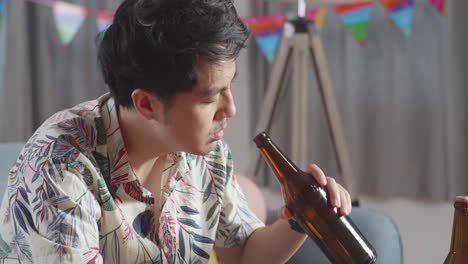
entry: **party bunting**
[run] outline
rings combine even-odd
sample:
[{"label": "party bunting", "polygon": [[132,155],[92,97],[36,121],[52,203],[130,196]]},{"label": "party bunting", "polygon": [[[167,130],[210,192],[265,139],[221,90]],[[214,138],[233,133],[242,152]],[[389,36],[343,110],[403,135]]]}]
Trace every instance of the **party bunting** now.
[{"label": "party bunting", "polygon": [[368,31],[368,24],[371,11],[372,1],[366,1],[368,2],[345,4],[341,4],[335,5],[335,11],[338,15],[346,27],[357,41],[360,47],[364,47],[364,42],[367,37]]},{"label": "party bunting", "polygon": [[277,28],[270,30],[256,36],[256,41],[262,53],[265,57],[269,63],[272,63],[274,59],[280,40],[282,29],[283,28]]},{"label": "party bunting", "polygon": [[[255,37],[256,42],[263,54],[269,63],[272,63],[274,59],[280,40],[284,23],[287,18],[294,18],[294,17],[283,15],[270,15],[268,16],[264,16],[246,17],[242,19],[246,24],[248,24],[251,31]],[[323,26],[326,10],[325,8],[318,8],[306,10],[306,18],[315,21],[316,25],[320,31]]]},{"label": "party bunting", "polygon": [[325,21],[326,9],[325,7],[320,7],[322,8],[307,9],[306,12],[306,18],[315,22],[315,24],[320,31],[323,29],[324,21]]},{"label": "party bunting", "polygon": [[286,19],[286,15],[271,15],[267,16],[246,17],[241,20],[248,25],[253,35],[255,36],[256,42],[260,49],[262,53],[265,57],[269,63],[272,63],[278,46],[282,31],[283,25]]},{"label": "party bunting", "polygon": [[392,19],[396,24],[402,31],[406,36],[409,36],[411,32],[411,24],[414,11],[413,7],[414,5],[414,0],[380,0],[380,2],[385,9],[390,13]]},{"label": "party bunting", "polygon": [[112,24],[114,16],[114,13],[110,11],[101,10],[97,10],[99,11],[96,11],[96,20],[98,31],[101,32],[105,31],[108,27]]},{"label": "party bunting", "polygon": [[429,3],[437,10],[440,15],[445,15],[446,11],[446,1],[444,0],[428,0]]},{"label": "party bunting", "polygon": [[5,8],[6,4],[4,0],[0,0],[0,30],[3,29],[3,23]]},{"label": "party bunting", "polygon": [[55,22],[59,36],[59,39],[61,44],[61,48],[65,47],[71,42],[78,31],[87,15],[87,9],[80,6],[60,1],[56,1],[53,5],[53,10]]},{"label": "party bunting", "polygon": [[[284,21],[295,19],[296,14],[276,14],[278,15],[242,17],[241,19],[248,24],[262,52],[270,63],[273,61],[281,37]],[[53,8],[54,18],[59,37],[61,48],[63,48],[71,42],[87,16],[88,10],[82,6],[54,0],[24,0],[29,2],[45,6],[49,6]],[[371,5],[374,0],[356,0],[356,3],[332,5],[342,21],[360,45],[363,46],[367,35]],[[378,0],[389,13],[392,19],[405,35],[410,36],[413,13],[414,0]],[[99,32],[105,31],[112,24],[114,12],[103,10],[96,10],[96,25]],[[326,7],[305,10],[307,19],[314,21],[319,31],[321,30],[325,21]],[[444,15],[446,11],[446,0],[427,0],[437,11],[439,14]],[[5,7],[7,0],[0,0],[0,28],[4,19]]]}]

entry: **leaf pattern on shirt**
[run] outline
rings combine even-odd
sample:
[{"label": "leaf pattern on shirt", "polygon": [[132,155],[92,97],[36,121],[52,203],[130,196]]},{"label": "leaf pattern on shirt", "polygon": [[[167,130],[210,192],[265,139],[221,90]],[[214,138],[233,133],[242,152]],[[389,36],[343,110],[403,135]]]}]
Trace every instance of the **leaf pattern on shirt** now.
[{"label": "leaf pattern on shirt", "polygon": [[[96,132],[96,128],[90,125],[91,122],[82,117],[77,117],[75,118],[70,118],[57,124],[58,128],[63,129],[67,134],[71,135],[77,144],[83,149],[89,149],[90,146],[94,146],[95,144],[97,134]],[[74,146],[77,147],[79,146]]]},{"label": "leaf pattern on shirt", "polygon": [[108,94],[99,99],[56,114],[43,124],[28,141],[8,177],[7,200],[0,208],[0,222],[6,226],[0,229],[0,258],[5,255],[9,259],[18,259],[23,263],[51,262],[72,258],[75,263],[206,263],[214,245],[227,246],[236,246],[262,224],[254,217],[242,199],[232,178],[232,162],[229,149],[223,142],[219,142],[211,152],[204,156],[195,155],[181,152],[168,154],[166,177],[168,184],[162,188],[158,229],[153,226],[152,210],[154,199],[139,183],[131,169],[119,127],[116,106]]},{"label": "leaf pattern on shirt", "polygon": [[8,256],[11,251],[11,249],[9,245],[3,240],[1,234],[0,237],[0,258],[4,258]]},{"label": "leaf pattern on shirt", "polygon": [[114,202],[114,200],[111,195],[106,184],[102,178],[99,178],[97,182],[98,182],[99,195],[100,199],[101,200],[99,200],[102,207],[105,211],[111,211],[115,210],[116,206]]}]

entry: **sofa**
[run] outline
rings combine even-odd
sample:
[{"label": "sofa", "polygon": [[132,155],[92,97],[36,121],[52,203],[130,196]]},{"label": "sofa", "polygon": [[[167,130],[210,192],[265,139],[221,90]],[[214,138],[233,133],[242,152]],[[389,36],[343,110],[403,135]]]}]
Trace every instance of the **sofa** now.
[{"label": "sofa", "polygon": [[[398,264],[403,263],[403,248],[399,230],[393,219],[380,212],[368,208],[354,207],[350,216],[353,221],[377,251],[378,258],[377,263],[384,264]],[[8,172],[16,160],[23,146],[21,143],[0,143],[0,189],[1,199],[6,191]],[[307,239],[303,245],[288,262],[292,264],[319,263],[317,264],[330,263],[312,239]],[[263,202],[259,190],[251,181],[247,180],[241,184],[246,194],[247,200],[254,198],[256,207],[254,211],[258,211],[258,205]],[[276,220],[278,208],[268,208],[264,216],[261,217],[268,225]]]}]

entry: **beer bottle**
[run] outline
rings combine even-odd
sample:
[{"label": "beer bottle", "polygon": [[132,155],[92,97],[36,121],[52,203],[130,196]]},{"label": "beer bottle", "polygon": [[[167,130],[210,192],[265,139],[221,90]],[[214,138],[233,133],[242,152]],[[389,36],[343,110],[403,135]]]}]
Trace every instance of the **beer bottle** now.
[{"label": "beer bottle", "polygon": [[375,263],[376,259],[376,252],[370,244],[353,223],[349,217],[340,215],[339,210],[333,208],[329,202],[327,193],[312,176],[301,170],[286,157],[265,132],[262,132],[255,137],[254,141],[261,151],[265,159],[276,175],[281,185],[284,200],[287,207],[293,214],[295,219],[300,226],[318,245],[332,263],[347,264],[364,264]]},{"label": "beer bottle", "polygon": [[453,224],[450,250],[444,264],[464,264],[468,263],[468,196],[456,196],[454,203],[454,219]]}]

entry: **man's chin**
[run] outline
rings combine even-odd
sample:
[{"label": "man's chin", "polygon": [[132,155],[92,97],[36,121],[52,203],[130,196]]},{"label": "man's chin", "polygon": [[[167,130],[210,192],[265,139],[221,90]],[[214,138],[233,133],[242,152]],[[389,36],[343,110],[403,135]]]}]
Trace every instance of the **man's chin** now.
[{"label": "man's chin", "polygon": [[201,155],[201,156],[205,155],[209,153],[214,149],[217,144],[218,141],[215,141],[210,143],[205,146],[190,152],[191,153],[197,155]]}]

